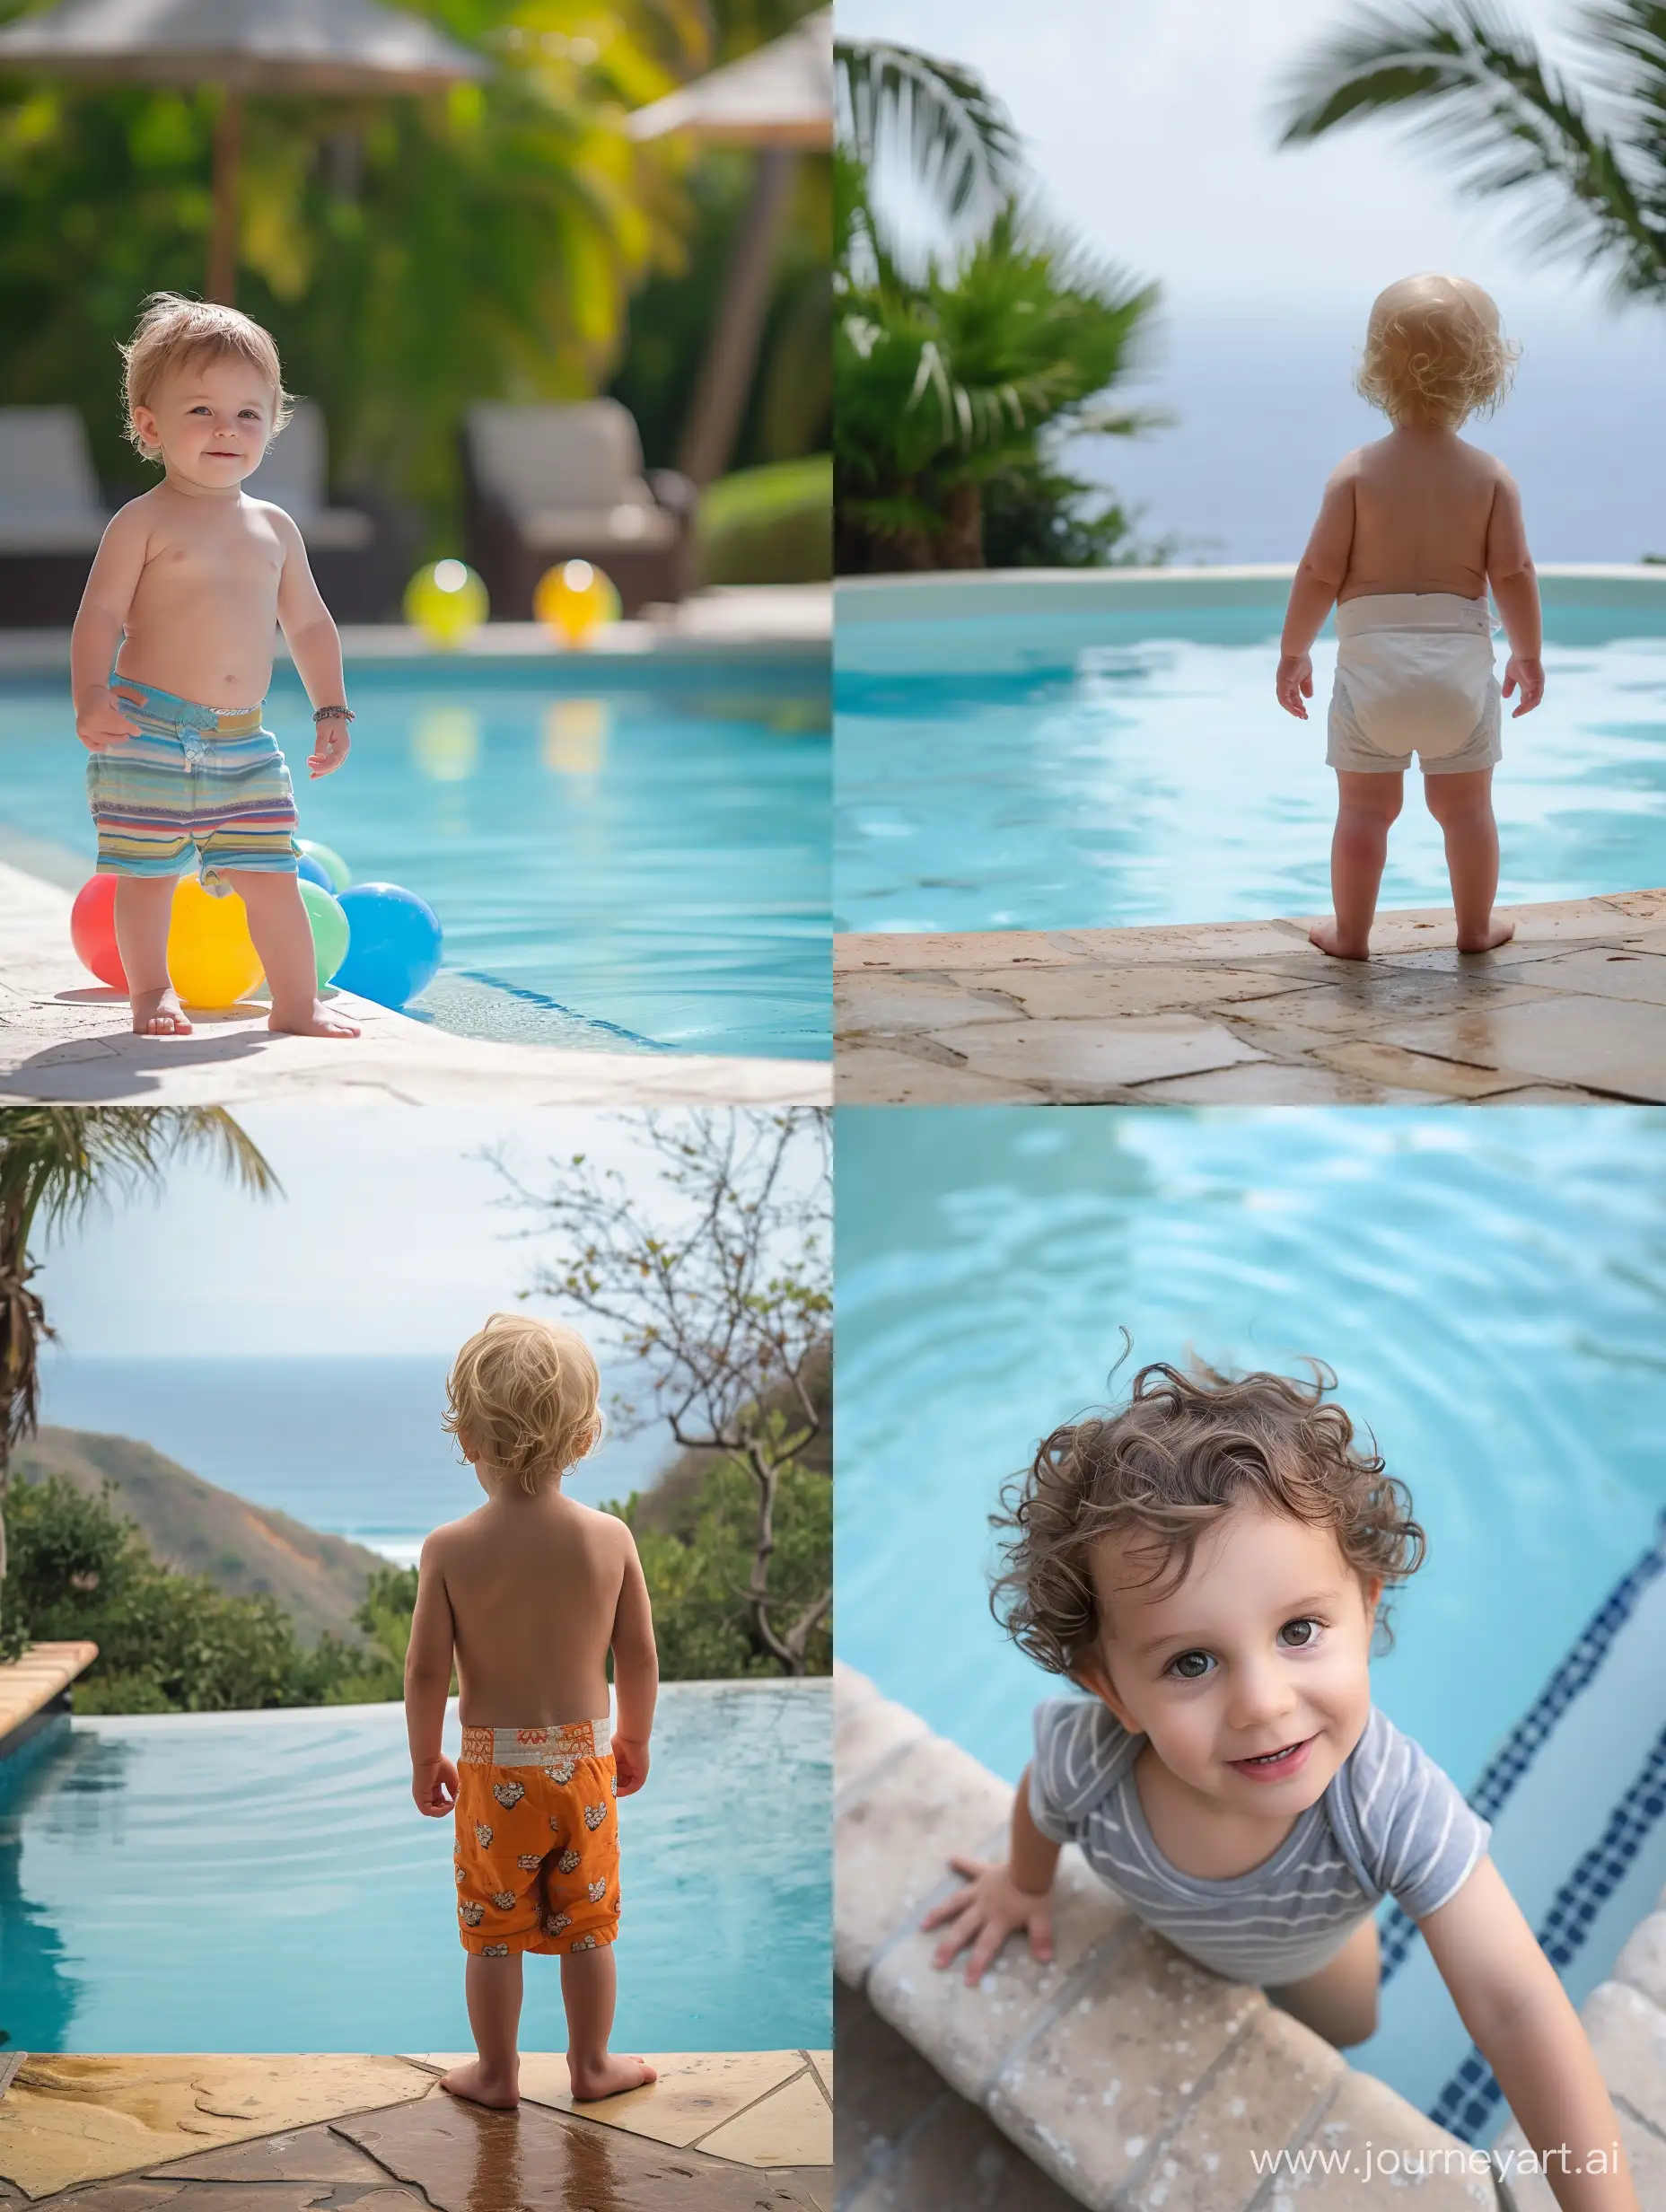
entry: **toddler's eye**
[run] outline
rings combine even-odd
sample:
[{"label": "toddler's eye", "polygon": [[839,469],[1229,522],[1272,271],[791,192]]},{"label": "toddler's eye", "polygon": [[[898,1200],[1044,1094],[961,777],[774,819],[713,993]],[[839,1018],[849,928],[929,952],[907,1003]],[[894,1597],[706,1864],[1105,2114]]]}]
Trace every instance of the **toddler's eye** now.
[{"label": "toddler's eye", "polygon": [[1199,1650],[1190,1650],[1179,1655],[1170,1664],[1166,1672],[1178,1679],[1187,1681],[1196,1681],[1206,1678],[1214,1663],[1209,1655]]},{"label": "toddler's eye", "polygon": [[1316,1642],[1320,1630],[1320,1623],[1309,1618],[1302,1618],[1285,1623],[1280,1633],[1281,1637],[1290,1648],[1309,1648]]}]

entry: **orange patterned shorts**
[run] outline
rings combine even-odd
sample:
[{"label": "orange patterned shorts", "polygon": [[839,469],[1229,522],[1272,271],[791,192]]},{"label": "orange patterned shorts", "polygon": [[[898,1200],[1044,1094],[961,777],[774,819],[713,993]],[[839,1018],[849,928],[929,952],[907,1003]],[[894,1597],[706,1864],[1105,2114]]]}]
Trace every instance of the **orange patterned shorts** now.
[{"label": "orange patterned shorts", "polygon": [[615,1766],[610,1749],[610,1722],[606,1719],[527,1729],[464,1727],[455,1813],[455,1863],[460,1938],[466,1951],[487,1958],[527,1952],[560,1955],[609,1945],[617,1938],[620,1907]]}]

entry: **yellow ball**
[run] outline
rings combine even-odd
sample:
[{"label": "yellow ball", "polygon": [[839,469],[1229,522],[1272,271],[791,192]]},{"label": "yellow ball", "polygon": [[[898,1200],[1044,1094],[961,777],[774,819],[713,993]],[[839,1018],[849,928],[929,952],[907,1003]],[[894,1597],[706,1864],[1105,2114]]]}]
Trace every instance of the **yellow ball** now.
[{"label": "yellow ball", "polygon": [[261,980],[262,964],[250,939],[244,901],[233,892],[217,898],[204,890],[197,877],[181,877],[173,897],[167,951],[168,975],[183,1003],[207,1010],[229,1008]]},{"label": "yellow ball", "polygon": [[459,646],[488,619],[489,599],[480,577],[460,560],[447,558],[419,570],[411,579],[404,593],[403,607],[407,620],[422,630],[430,642],[445,649]]},{"label": "yellow ball", "polygon": [[583,647],[601,628],[618,619],[622,607],[618,592],[606,574],[584,560],[569,560],[546,571],[534,591],[534,616],[565,645],[571,647]]}]

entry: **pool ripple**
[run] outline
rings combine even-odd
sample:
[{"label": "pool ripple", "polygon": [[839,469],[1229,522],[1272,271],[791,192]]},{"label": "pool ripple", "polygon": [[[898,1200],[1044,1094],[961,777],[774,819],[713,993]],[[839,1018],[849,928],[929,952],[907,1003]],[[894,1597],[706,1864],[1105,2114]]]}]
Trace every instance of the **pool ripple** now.
[{"label": "pool ripple", "polygon": [[[1271,696],[1277,628],[1256,645],[1211,636],[1206,610],[1193,619],[1196,634],[1113,650],[1083,641],[1025,675],[900,676],[841,672],[837,689],[835,901],[838,928],[855,931],[1036,929],[1223,921],[1325,908],[1335,779],[1324,765],[1325,716],[1336,649],[1329,636],[1315,646],[1315,698],[1305,724],[1285,715]],[[1666,639],[1644,636],[1590,647],[1558,642],[1551,621],[1545,705],[1518,723],[1505,707],[1504,755],[1495,791],[1503,852],[1502,897],[1510,902],[1573,899],[1666,882]],[[1386,908],[1448,902],[1441,838],[1413,778],[1392,837],[1381,898]]]},{"label": "pool ripple", "polygon": [[[448,1821],[425,1821],[411,1804],[401,1707],[82,1722],[0,1769],[1,2023],[13,2046],[40,2050],[449,2050],[466,2046]],[[829,2037],[828,1808],[829,1755],[826,1684],[669,1684],[663,1691],[649,1788],[620,1805],[626,1911],[620,1943],[620,2039],[656,2049],[823,2048]],[[556,1975],[528,1974],[528,2048],[564,2049]]]},{"label": "pool ripple", "polygon": [[1649,1111],[1573,1115],[1499,1111],[1477,1123],[1402,1112],[1270,1114],[945,1112],[853,1110],[841,1117],[837,1387],[842,1461],[837,1528],[841,1652],[940,1730],[1014,1778],[1028,1754],[1028,1714],[1048,1684],[999,1637],[984,1603],[988,1508],[1046,1428],[1104,1397],[1122,1322],[1134,1333],[1133,1364],[1188,1356],[1289,1369],[1306,1354],[1332,1363],[1348,1410],[1374,1432],[1431,1536],[1430,1563],[1397,1602],[1398,1643],[1375,1674],[1379,1700],[1464,1783],[1474,1778],[1596,1602],[1645,1543],[1666,1488],[1656,1442],[1666,1388],[1654,1386],[1666,1286],[1666,1120]]}]

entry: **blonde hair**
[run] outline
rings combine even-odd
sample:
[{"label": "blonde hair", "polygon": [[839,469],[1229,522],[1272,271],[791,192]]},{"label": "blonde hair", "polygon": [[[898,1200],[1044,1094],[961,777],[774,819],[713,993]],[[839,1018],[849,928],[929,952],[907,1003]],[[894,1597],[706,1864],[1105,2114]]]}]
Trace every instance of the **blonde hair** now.
[{"label": "blonde hair", "polygon": [[1372,307],[1363,354],[1355,376],[1355,390],[1396,425],[1431,426],[1456,430],[1471,415],[1491,413],[1507,394],[1521,347],[1503,336],[1497,306],[1483,288],[1467,278],[1425,273],[1398,281],[1381,293]]},{"label": "blonde hair", "polygon": [[145,460],[158,460],[162,448],[145,441],[135,420],[135,408],[151,408],[154,392],[166,375],[201,361],[234,359],[245,362],[261,375],[272,391],[274,414],[268,437],[276,435],[290,418],[294,400],[283,388],[281,364],[276,343],[265,329],[232,307],[162,291],[148,296],[132,339],[120,348],[125,364],[126,435]]},{"label": "blonde hair", "polygon": [[599,1372],[590,1347],[575,1331],[557,1323],[498,1312],[460,1349],[448,1378],[445,1428],[462,1442],[468,1455],[499,1474],[514,1478],[528,1495],[534,1495],[595,1448],[602,1432]]}]

